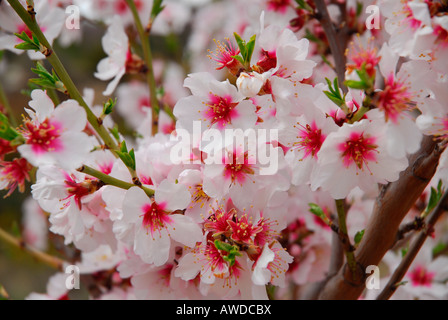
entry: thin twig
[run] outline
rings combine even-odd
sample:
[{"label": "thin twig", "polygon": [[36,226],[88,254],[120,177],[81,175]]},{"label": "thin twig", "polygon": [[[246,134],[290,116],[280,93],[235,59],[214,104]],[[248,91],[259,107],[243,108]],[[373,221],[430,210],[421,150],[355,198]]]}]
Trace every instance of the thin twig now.
[{"label": "thin twig", "polygon": [[[131,188],[136,186],[136,184],[134,183],[130,183],[113,177],[86,165],[84,165],[80,168],[76,170],[78,171],[94,177],[98,179],[107,185],[110,185],[115,186],[119,188],[127,190]],[[139,187],[150,197],[154,196],[154,190],[152,190],[140,184]]]},{"label": "thin twig", "polygon": [[347,92],[347,88],[344,84],[345,77],[346,61],[345,50],[346,36],[341,33],[337,32],[334,25],[331,20],[327,7],[324,0],[315,0],[314,2],[317,9],[316,17],[321,24],[324,30],[330,46],[330,49],[334,59],[336,72],[341,88],[345,94]]},{"label": "thin twig", "polygon": [[29,245],[20,239],[13,236],[1,228],[0,229],[0,238],[6,242],[28,253],[33,257],[39,261],[42,262],[51,267],[61,271],[65,263],[65,261],[41,251]]},{"label": "thin twig", "polygon": [[134,0],[125,0],[130,9],[132,13],[139,36],[141,41],[143,52],[145,62],[148,69],[146,73],[148,86],[149,86],[151,107],[152,115],[152,135],[156,135],[158,128],[158,119],[159,103],[157,98],[157,94],[156,85],[153,68],[152,55],[149,38],[149,33],[145,31],[142,23],[136,6]]},{"label": "thin twig", "polygon": [[448,210],[448,192],[445,192],[438,204],[431,213],[428,217],[423,229],[414,240],[406,254],[392,275],[382,292],[378,295],[377,300],[386,300],[390,298],[394,293],[398,287],[397,284],[401,282],[407,271],[414,260],[416,256],[420,250],[426,239],[433,231],[435,224],[443,213]]}]

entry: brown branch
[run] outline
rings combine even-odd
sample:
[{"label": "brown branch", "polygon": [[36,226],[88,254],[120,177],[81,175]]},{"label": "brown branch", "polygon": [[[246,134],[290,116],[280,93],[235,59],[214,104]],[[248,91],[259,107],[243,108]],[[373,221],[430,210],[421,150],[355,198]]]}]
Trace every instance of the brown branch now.
[{"label": "brown branch", "polygon": [[448,190],[440,200],[438,204],[428,217],[423,229],[414,240],[411,245],[409,249],[397,268],[392,275],[383,291],[378,295],[377,300],[385,300],[390,298],[396,290],[398,286],[397,285],[403,278],[424,243],[426,239],[432,232],[435,224],[443,213],[448,210]]},{"label": "brown branch", "polygon": [[29,245],[25,242],[20,239],[13,236],[7,232],[0,228],[0,239],[22,250],[23,250],[29,254],[34,258],[39,261],[44,263],[47,265],[60,271],[62,271],[65,263],[64,261],[54,256],[50,255],[35,248]]},{"label": "brown branch", "polygon": [[[362,240],[356,252],[356,260],[360,268],[364,271],[368,265],[378,265],[384,255],[391,247],[395,242],[397,232],[403,219],[418,198],[424,190],[435,173],[442,149],[441,151],[433,137],[426,136],[423,140],[420,150],[414,154],[409,159],[410,166],[401,173],[398,180],[384,186],[376,200],[374,209]],[[362,293],[365,288],[365,283],[364,279],[355,282],[350,276],[350,272],[344,267],[331,279],[327,283],[320,294],[318,299],[357,299]]]},{"label": "brown branch", "polygon": [[[330,46],[330,49],[334,59],[336,72],[341,88],[345,94],[347,92],[347,88],[344,84],[345,77],[346,61],[345,51],[348,38],[346,33],[345,35],[346,28],[341,29],[337,30],[332,21],[328,12],[327,7],[324,0],[316,0],[314,1],[317,11],[315,15],[317,19],[321,24],[323,28]],[[344,16],[345,13],[341,12],[340,14]]]}]

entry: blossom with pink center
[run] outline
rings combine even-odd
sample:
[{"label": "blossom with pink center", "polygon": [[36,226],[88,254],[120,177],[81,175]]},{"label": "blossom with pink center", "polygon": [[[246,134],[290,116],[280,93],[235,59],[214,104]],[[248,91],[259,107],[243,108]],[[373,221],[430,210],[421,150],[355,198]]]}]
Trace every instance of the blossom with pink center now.
[{"label": "blossom with pink center", "polygon": [[288,150],[285,157],[287,161],[293,169],[292,178],[292,183],[296,185],[309,183],[310,175],[317,163],[320,150],[326,138],[331,132],[336,131],[338,127],[332,118],[328,116],[312,103],[311,107],[307,107],[306,113],[298,117],[291,117],[289,116],[281,117],[281,129],[279,135],[279,142],[289,149]]},{"label": "blossom with pink center", "polygon": [[[384,86],[382,90],[378,90],[377,95],[377,105],[379,110],[383,113],[386,124],[387,135],[389,136],[388,143],[388,150],[390,155],[398,158],[416,152],[420,146],[422,135],[417,126],[413,116],[410,111],[412,110],[412,103],[421,100],[420,96],[424,95],[426,89],[422,91],[420,84],[413,84],[411,74],[422,77],[425,72],[421,72],[424,66],[420,66],[420,62],[412,62],[404,63],[397,73],[396,70],[399,57],[385,42],[380,51],[381,59],[379,63],[379,68],[384,80]],[[423,102],[421,102],[416,104],[419,108]]]},{"label": "blossom with pink center", "polygon": [[355,69],[361,71],[363,67],[370,78],[374,78],[376,71],[376,67],[381,59],[381,58],[378,54],[377,49],[373,43],[373,38],[369,38],[367,41],[367,44],[363,44],[363,40],[361,37],[357,37],[350,45],[347,54],[347,59],[349,63],[347,65],[347,71],[350,75]]},{"label": "blossom with pink center", "polygon": [[210,51],[210,58],[216,61],[217,65],[216,70],[220,70],[226,67],[231,73],[236,74],[242,66],[240,62],[236,59],[234,57],[240,54],[240,50],[234,45],[232,43],[227,37],[224,42],[214,40],[217,47],[215,54]]},{"label": "blossom with pink center", "polygon": [[398,179],[399,173],[406,168],[408,162],[405,157],[399,158],[391,157],[387,151],[387,138],[384,123],[379,112],[369,112],[370,118],[362,120],[353,124],[345,124],[336,131],[329,134],[323,144],[320,151],[316,169],[311,173],[311,182],[312,190],[319,188],[329,192],[336,200],[346,197],[351,190],[357,186],[366,191],[370,190],[376,183],[384,183]]},{"label": "blossom with pink center", "polygon": [[53,165],[47,165],[45,166],[40,166],[36,175],[36,183],[32,185],[32,193],[33,197],[39,204],[42,209],[49,213],[50,229],[53,233],[64,236],[66,244],[72,243],[79,249],[85,251],[90,251],[95,250],[98,246],[106,244],[115,249],[117,242],[112,231],[112,222],[109,217],[109,213],[105,208],[105,204],[102,198],[102,183],[97,180],[77,171],[67,172]]},{"label": "blossom with pink center", "polygon": [[285,12],[292,4],[291,5],[291,0],[268,0],[267,3],[267,9],[269,10],[276,11],[281,13],[285,13]]},{"label": "blossom with pink center", "polygon": [[180,99],[176,104],[174,108],[174,114],[178,119],[179,126],[192,132],[192,128],[194,121],[200,121],[205,125],[200,127],[203,131],[208,128],[216,128],[220,130],[234,128],[239,128],[244,129],[251,128],[255,125],[257,118],[255,107],[250,100],[244,100],[244,96],[228,81],[219,82],[207,73],[197,73],[189,75],[184,84],[188,88],[190,89],[193,95]]},{"label": "blossom with pink center", "polygon": [[6,197],[10,196],[15,190],[18,186],[20,192],[24,193],[25,189],[25,182],[30,180],[30,172],[32,167],[24,158],[21,158],[10,161],[0,161],[0,190],[8,189],[8,193],[4,196]]},{"label": "blossom with pink center", "polygon": [[262,25],[263,29],[257,41],[260,48],[260,54],[256,66],[259,73],[269,72],[274,76],[290,79],[294,81],[300,81],[310,77],[316,64],[314,61],[307,59],[308,53],[309,41],[305,38],[298,40],[294,33],[289,29],[283,29],[275,25],[270,25],[266,28]]},{"label": "blossom with pink center", "polygon": [[19,146],[17,149],[25,159],[33,165],[38,166],[49,164],[56,164],[65,169],[70,170],[79,167],[87,157],[93,147],[92,142],[88,136],[82,131],[85,129],[87,122],[86,114],[83,108],[74,100],[68,100],[62,103],[56,108],[51,100],[43,90],[34,90],[31,94],[32,99],[28,105],[35,110],[25,109],[30,118],[25,120],[25,124],[21,130],[22,134],[25,139],[25,144]]},{"label": "blossom with pink center", "polygon": [[269,283],[276,286],[283,287],[286,285],[285,278],[285,274],[289,267],[289,264],[293,262],[293,258],[277,241],[264,246],[261,254],[253,265],[252,281],[258,285],[265,285]]},{"label": "blossom with pink center", "polygon": [[424,266],[418,265],[413,269],[408,272],[408,276],[411,280],[413,286],[422,286],[431,287],[432,282],[435,275],[435,272],[431,272],[427,270]]},{"label": "blossom with pink center", "polygon": [[[448,258],[442,254],[440,255],[434,255],[433,250],[437,242],[430,238],[428,238],[422,247],[407,271],[402,280],[403,284],[399,286],[391,298],[391,299],[428,300],[445,300],[448,294],[448,290],[445,282],[448,275]],[[402,259],[401,252],[390,251],[385,256],[383,260],[389,269],[393,271],[397,268]],[[387,283],[387,278],[381,279],[381,283]],[[386,276],[391,276],[391,272]]]},{"label": "blossom with pink center", "polygon": [[[192,219],[184,215],[180,212],[172,212],[178,210],[182,210],[186,208],[190,201],[190,194],[185,186],[169,182],[165,180],[157,187],[154,199],[149,199],[145,192],[141,189],[137,187],[132,188],[127,191],[123,201],[123,222],[133,225],[135,237],[133,245],[135,253],[140,256],[144,262],[161,266],[166,262],[170,253],[171,243],[172,239],[186,246],[194,247],[196,243],[202,240],[202,230]],[[172,194],[177,194],[173,198]]]},{"label": "blossom with pink center", "polygon": [[398,122],[398,118],[402,112],[410,109],[410,104],[412,96],[406,84],[395,78],[394,74],[391,74],[385,78],[385,87],[379,94],[378,108],[384,112],[386,121],[391,120],[396,123]]},{"label": "blossom with pink center", "polygon": [[416,44],[415,39],[421,33],[425,33],[425,27],[431,25],[431,19],[429,9],[426,2],[415,0],[397,1],[391,0],[383,0],[378,4],[382,8],[381,13],[387,18],[385,22],[385,29],[391,36],[388,42],[392,50],[401,56],[407,56],[413,53]]},{"label": "blossom with pink center", "polygon": [[[0,50],[9,50],[19,55],[25,51],[17,49],[15,47],[21,40],[16,37],[13,33],[21,33],[24,31],[31,37],[31,32],[22,21],[9,4],[4,1],[0,7],[0,29],[6,32],[4,33],[0,33]],[[64,10],[46,0],[42,0],[35,3],[36,19],[50,45],[57,38],[63,29],[66,17]],[[45,57],[41,52],[28,51],[29,57],[34,60],[38,60],[45,59]],[[26,4],[25,1],[20,1],[22,5],[26,8]]]},{"label": "blossom with pink center", "polygon": [[198,245],[185,255],[181,259],[175,273],[176,276],[180,277],[184,280],[193,280],[199,273],[201,282],[208,285],[216,285],[221,284],[223,289],[226,291],[226,295],[233,288],[237,288],[241,271],[241,262],[238,256],[232,265],[224,258],[227,253],[217,248],[213,241],[209,240],[205,240]]}]

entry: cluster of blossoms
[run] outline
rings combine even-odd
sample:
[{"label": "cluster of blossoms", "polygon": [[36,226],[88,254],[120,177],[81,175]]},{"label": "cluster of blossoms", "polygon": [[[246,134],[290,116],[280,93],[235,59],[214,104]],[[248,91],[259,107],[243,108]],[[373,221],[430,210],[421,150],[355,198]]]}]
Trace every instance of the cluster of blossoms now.
[{"label": "cluster of blossoms", "polygon": [[[147,28],[156,36],[182,38],[186,28],[191,29],[185,48],[191,66],[188,74],[179,62],[154,59],[150,67],[135,48],[134,18],[126,0],[43,0],[35,2],[36,19],[49,43],[57,42],[66,47],[83,41],[81,31],[64,28],[66,6],[77,5],[83,20],[106,25],[101,43],[106,56],[98,62],[94,77],[105,82],[107,88],[95,97],[94,89],[84,87],[83,98],[55,101],[53,88],[33,88],[22,124],[15,128],[1,117],[0,156],[0,188],[10,194],[17,188],[23,193],[27,182],[31,180],[31,196],[24,204],[24,241],[37,249],[48,250],[48,231],[61,237],[66,245],[79,252],[78,259],[69,263],[78,266],[82,274],[95,276],[99,290],[94,299],[292,299],[306,291],[307,286],[325,279],[329,270],[333,231],[331,222],[337,214],[336,200],[346,202],[348,238],[352,241],[366,228],[381,186],[396,181],[409,165],[408,156],[418,151],[424,136],[431,136],[443,145],[448,133],[448,63],[448,16],[446,3],[428,0],[339,1],[327,7],[335,24],[343,15],[351,32],[346,53],[345,82],[337,81],[329,42],[323,30],[313,1],[251,0],[247,1],[165,0],[163,10],[154,15],[155,1],[133,1],[142,21],[151,21]],[[410,269],[394,297],[416,299],[448,299],[448,259],[443,252],[448,247],[447,218],[442,219]],[[19,53],[17,33],[32,34],[5,0],[0,3],[0,49]],[[435,175],[406,219],[411,222],[428,205],[431,189],[448,184],[448,154],[443,152]],[[66,274],[58,273],[50,279],[47,294],[30,294],[28,299],[67,299]],[[381,11],[381,29],[367,29],[364,7],[377,4]],[[91,120],[93,116],[118,145],[118,149],[112,150]],[[400,260],[399,251],[390,251],[382,262],[393,272]],[[239,146],[222,139],[229,132],[244,136]],[[158,88],[153,92],[144,79],[150,73]],[[46,56],[29,50],[31,59],[39,61]],[[375,298],[379,291],[369,290],[362,298]],[[117,96],[102,106],[94,104],[111,96]],[[258,133],[256,143],[245,138],[253,132]],[[318,208],[323,215],[312,215],[310,204]],[[134,135],[117,131],[122,125]],[[392,273],[382,273],[384,285]],[[113,118],[108,107],[115,106]]]}]

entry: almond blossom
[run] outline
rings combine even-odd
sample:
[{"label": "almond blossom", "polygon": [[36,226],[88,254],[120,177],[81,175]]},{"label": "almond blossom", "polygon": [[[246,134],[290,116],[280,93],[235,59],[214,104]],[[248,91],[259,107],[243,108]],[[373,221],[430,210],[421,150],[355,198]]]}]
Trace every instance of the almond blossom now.
[{"label": "almond blossom", "polygon": [[67,100],[55,108],[54,104],[44,91],[40,90],[33,90],[31,94],[32,99],[28,105],[33,109],[25,109],[29,117],[25,121],[21,130],[26,142],[17,148],[21,155],[32,165],[37,166],[52,164],[56,164],[68,170],[72,170],[80,166],[93,147],[90,139],[83,131],[87,125],[86,113],[75,100]]}]

